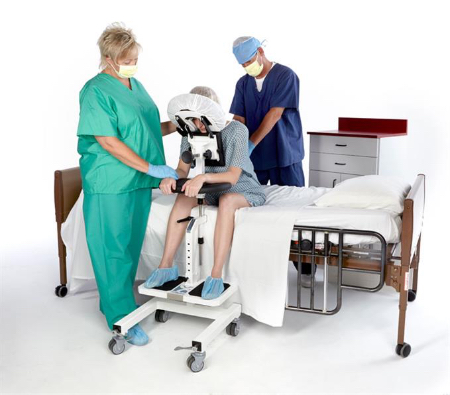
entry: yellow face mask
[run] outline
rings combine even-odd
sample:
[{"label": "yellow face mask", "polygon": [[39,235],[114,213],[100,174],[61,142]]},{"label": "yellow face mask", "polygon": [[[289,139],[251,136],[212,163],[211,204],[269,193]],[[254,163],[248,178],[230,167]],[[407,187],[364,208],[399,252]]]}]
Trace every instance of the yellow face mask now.
[{"label": "yellow face mask", "polygon": [[112,65],[112,67],[116,73],[120,78],[131,78],[136,74],[137,70],[137,65],[119,65],[115,64],[120,67],[118,72]]},{"label": "yellow face mask", "polygon": [[262,72],[263,68],[263,64],[259,64],[257,59],[249,65],[244,68],[247,73],[248,74],[253,77],[256,77]]}]

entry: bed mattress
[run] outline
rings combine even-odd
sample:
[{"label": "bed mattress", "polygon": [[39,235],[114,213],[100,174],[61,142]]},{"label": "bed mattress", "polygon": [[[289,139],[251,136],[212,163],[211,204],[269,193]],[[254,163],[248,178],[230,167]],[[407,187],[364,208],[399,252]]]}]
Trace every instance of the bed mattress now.
[{"label": "bed mattress", "polygon": [[[310,205],[300,209],[298,217],[295,221],[295,225],[300,226],[306,226],[323,227],[352,230],[365,230],[379,233],[383,236],[387,243],[396,243],[400,241],[401,229],[402,222],[401,217],[384,210],[377,210],[323,207],[318,207],[314,205]],[[380,242],[379,238],[374,236],[360,235],[344,235],[344,244],[372,244]],[[330,241],[333,243],[338,243],[338,234],[330,234]],[[302,238],[311,239],[311,232],[302,232]],[[316,237],[317,242],[323,242],[323,235],[319,232]]]},{"label": "bed mattress", "polygon": [[[270,186],[264,186],[267,197],[266,205],[270,205],[282,207],[299,207],[300,209],[295,220],[295,225],[304,226],[324,227],[342,229],[371,231],[380,233],[388,243],[396,243],[400,241],[401,229],[401,217],[385,210],[345,208],[321,207],[314,206],[314,200],[321,196],[331,189],[327,188],[319,188],[313,187],[305,188]],[[379,239],[373,236],[349,235],[344,238],[344,243],[349,244],[371,244],[378,243]],[[330,241],[334,243],[338,243],[338,236],[335,234],[330,236]],[[313,198],[305,203],[305,196],[306,192],[310,193]],[[323,236],[319,232],[316,237],[317,242],[323,241]],[[310,232],[303,232],[302,238],[311,238]]]}]

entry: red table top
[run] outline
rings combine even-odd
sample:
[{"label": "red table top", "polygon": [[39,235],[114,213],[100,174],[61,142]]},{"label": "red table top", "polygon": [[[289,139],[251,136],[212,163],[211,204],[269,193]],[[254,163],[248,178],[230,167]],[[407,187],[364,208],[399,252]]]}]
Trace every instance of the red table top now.
[{"label": "red table top", "polygon": [[377,132],[357,131],[353,131],[331,130],[325,131],[310,131],[306,134],[317,135],[339,136],[346,137],[350,137],[373,138],[383,138],[387,137],[404,136],[408,134],[404,133],[383,133]]},{"label": "red table top", "polygon": [[312,131],[306,132],[309,134],[320,135],[354,137],[369,138],[379,138],[399,136],[403,136],[407,135],[407,120],[397,119],[382,119],[360,118],[339,118],[339,123],[338,130]]}]

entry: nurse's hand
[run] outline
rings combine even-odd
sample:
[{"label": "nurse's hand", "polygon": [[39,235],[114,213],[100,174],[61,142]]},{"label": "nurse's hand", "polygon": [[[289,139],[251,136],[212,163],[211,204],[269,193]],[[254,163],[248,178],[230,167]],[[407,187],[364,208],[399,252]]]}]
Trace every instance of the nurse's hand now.
[{"label": "nurse's hand", "polygon": [[205,181],[205,175],[203,174],[199,174],[201,175],[198,175],[192,179],[187,181],[183,186],[181,190],[183,192],[184,192],[185,196],[191,197],[195,197],[197,196]]},{"label": "nurse's hand", "polygon": [[161,179],[168,178],[172,178],[176,180],[179,178],[179,177],[175,170],[172,168],[166,165],[155,165],[149,164],[149,168],[147,172],[147,174],[155,178],[159,178]]},{"label": "nurse's hand", "polygon": [[176,180],[173,178],[166,178],[162,180],[159,186],[159,187],[163,194],[168,195],[173,194],[173,190],[177,189],[176,188]]}]

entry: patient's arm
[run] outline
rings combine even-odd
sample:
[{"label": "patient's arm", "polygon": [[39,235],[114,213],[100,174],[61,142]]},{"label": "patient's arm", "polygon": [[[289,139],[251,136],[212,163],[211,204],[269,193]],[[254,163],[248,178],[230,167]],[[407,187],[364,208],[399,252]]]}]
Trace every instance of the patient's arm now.
[{"label": "patient's arm", "polygon": [[188,164],[184,163],[180,158],[176,171],[180,179],[181,178],[187,178],[190,170],[190,164]]},{"label": "patient's arm", "polygon": [[242,172],[242,168],[234,167],[230,166],[227,172],[221,173],[206,173],[205,176],[205,182],[212,183],[217,183],[228,182],[234,185],[237,183]]},{"label": "patient's arm", "polygon": [[242,171],[240,168],[234,167],[230,167],[228,171],[223,173],[207,173],[198,175],[191,180],[187,181],[182,188],[182,192],[184,192],[186,196],[191,197],[195,197],[205,182],[212,183],[230,183],[235,186],[239,178]]}]

